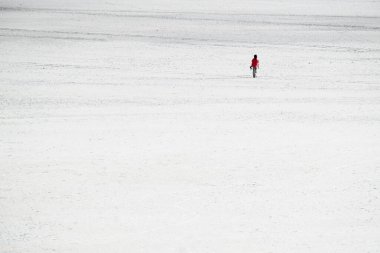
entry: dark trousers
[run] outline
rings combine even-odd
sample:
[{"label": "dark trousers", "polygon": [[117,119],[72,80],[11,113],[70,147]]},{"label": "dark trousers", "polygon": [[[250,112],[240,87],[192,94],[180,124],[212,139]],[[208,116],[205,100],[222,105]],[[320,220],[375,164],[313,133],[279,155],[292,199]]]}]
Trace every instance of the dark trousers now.
[{"label": "dark trousers", "polygon": [[253,67],[252,66],[253,78],[257,77],[256,76],[257,68]]}]

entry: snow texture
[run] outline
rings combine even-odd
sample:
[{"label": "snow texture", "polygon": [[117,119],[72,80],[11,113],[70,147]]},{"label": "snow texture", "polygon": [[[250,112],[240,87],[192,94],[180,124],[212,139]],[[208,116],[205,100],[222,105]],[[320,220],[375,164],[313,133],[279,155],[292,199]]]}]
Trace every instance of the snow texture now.
[{"label": "snow texture", "polygon": [[[322,253],[379,253],[380,246],[380,1],[322,0],[239,0],[184,1],[164,0],[107,0],[0,0],[0,253],[23,253],[62,252],[66,253],[127,252],[271,253]],[[261,65],[256,79],[251,79],[250,60],[256,52]]]}]

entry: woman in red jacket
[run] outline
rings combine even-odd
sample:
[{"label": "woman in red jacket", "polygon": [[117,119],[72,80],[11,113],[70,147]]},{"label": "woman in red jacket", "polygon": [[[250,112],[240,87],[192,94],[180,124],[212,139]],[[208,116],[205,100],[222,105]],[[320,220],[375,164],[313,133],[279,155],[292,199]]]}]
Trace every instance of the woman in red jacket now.
[{"label": "woman in red jacket", "polygon": [[253,74],[253,78],[257,77],[256,76],[257,69],[259,68],[259,60],[257,59],[257,55],[254,55],[254,59],[253,57],[252,62],[250,68],[251,70],[252,68]]}]

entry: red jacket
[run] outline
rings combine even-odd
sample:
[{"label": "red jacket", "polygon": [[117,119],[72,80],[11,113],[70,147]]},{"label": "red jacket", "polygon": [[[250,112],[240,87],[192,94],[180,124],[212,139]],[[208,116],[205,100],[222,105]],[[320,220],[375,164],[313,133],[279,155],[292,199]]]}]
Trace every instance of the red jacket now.
[{"label": "red jacket", "polygon": [[259,60],[256,58],[257,59],[253,58],[252,61],[251,67],[258,68],[259,66]]}]

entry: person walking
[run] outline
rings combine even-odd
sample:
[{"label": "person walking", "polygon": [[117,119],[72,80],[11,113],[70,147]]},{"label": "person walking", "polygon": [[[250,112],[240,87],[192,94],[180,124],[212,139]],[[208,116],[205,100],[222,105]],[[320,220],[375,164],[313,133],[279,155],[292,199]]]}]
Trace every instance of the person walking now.
[{"label": "person walking", "polygon": [[250,69],[252,69],[253,74],[253,78],[256,78],[257,69],[259,68],[259,61],[256,54],[255,54],[251,64]]}]

